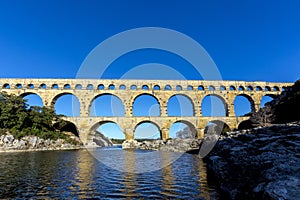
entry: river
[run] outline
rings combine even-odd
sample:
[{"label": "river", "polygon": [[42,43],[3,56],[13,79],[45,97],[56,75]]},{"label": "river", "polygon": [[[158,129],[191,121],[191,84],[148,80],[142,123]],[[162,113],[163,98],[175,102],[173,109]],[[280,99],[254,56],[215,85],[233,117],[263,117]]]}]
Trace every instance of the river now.
[{"label": "river", "polygon": [[[113,168],[95,158],[95,154],[103,155],[106,151],[94,151],[92,154],[86,149],[68,151],[42,151],[36,152],[4,153],[0,153],[0,199],[26,199],[30,198],[47,199],[82,199],[99,198],[103,199],[120,198],[138,199],[142,198],[165,199],[183,198],[187,199],[219,199],[218,194],[215,189],[208,186],[207,180],[205,163],[196,155],[188,154],[183,154],[177,159],[169,165],[157,170],[140,173],[131,173],[131,169],[138,168],[141,162],[136,162],[137,155],[143,156],[143,151],[125,151],[118,147],[112,147],[113,151],[108,151],[111,164],[118,166],[123,166],[124,171]],[[153,160],[164,160],[169,157],[174,156],[169,152],[157,152],[150,155],[156,158],[143,160],[143,164],[151,167]]]}]

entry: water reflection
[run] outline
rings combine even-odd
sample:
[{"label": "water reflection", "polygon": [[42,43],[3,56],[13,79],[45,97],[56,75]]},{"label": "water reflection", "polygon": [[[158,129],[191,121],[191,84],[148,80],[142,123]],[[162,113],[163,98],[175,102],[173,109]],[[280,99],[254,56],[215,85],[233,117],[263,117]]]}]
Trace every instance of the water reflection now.
[{"label": "water reflection", "polygon": [[[30,198],[47,199],[57,198],[62,199],[111,198],[127,198],[132,199],[143,198],[168,199],[172,198],[207,199],[217,199],[214,189],[208,187],[206,173],[205,164],[196,156],[188,154],[184,154],[174,162],[170,164],[170,160],[178,156],[176,153],[166,152],[154,152],[150,154],[139,151],[124,151],[120,149],[115,149],[110,151],[95,149],[93,154],[103,158],[105,160],[111,162],[110,166],[104,164],[93,157],[88,150],[68,151],[36,152],[18,153],[0,153],[0,199],[12,199],[21,198],[26,199]],[[158,167],[159,170],[142,173],[132,173],[140,170],[141,166]],[[151,155],[157,157],[151,159],[157,162],[152,164],[147,159]],[[116,170],[117,165],[120,170]]]}]

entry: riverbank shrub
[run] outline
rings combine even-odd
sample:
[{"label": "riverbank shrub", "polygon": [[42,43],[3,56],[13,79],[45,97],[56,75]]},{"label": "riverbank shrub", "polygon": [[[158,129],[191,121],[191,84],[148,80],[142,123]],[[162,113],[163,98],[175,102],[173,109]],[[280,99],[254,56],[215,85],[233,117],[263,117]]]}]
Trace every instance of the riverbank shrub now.
[{"label": "riverbank shrub", "polygon": [[20,96],[12,94],[12,95],[2,92],[0,95],[0,134],[2,135],[8,133],[12,134],[16,138],[21,138],[30,135],[37,136],[44,139],[67,139],[66,135],[59,130],[67,124],[61,117],[61,115],[56,115],[53,109],[46,107],[33,106],[29,107],[26,100]]}]

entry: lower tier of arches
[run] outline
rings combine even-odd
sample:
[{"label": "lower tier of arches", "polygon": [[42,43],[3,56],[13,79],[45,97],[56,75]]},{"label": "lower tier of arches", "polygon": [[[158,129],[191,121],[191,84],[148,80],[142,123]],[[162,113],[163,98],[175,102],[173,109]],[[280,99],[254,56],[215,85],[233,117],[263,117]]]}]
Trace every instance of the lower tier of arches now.
[{"label": "lower tier of arches", "polygon": [[205,128],[210,124],[214,124],[219,128],[217,129],[223,131],[223,127],[229,130],[237,129],[242,122],[248,120],[249,117],[192,117],[134,117],[130,118],[126,117],[65,117],[65,120],[72,122],[77,129],[81,139],[84,143],[88,141],[89,135],[92,132],[98,127],[106,123],[114,123],[119,126],[125,136],[125,140],[131,140],[136,139],[136,131],[139,126],[144,123],[148,123],[153,125],[157,128],[156,135],[156,139],[166,139],[170,138],[170,130],[172,125],[176,123],[182,123],[186,125],[196,138],[200,138],[204,137]]}]

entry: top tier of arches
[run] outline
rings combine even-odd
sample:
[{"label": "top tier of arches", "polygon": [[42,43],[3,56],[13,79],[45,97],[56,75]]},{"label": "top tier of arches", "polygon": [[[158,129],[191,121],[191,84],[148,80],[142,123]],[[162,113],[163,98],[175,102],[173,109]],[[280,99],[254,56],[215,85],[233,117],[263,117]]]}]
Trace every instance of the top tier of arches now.
[{"label": "top tier of arches", "polygon": [[179,91],[185,91],[189,92],[196,91],[208,91],[212,92],[216,91],[225,92],[231,91],[248,92],[279,92],[284,91],[287,87],[292,85],[294,83],[285,83],[263,82],[228,81],[215,81],[193,80],[124,80],[102,79],[97,80],[87,79],[0,79],[0,89],[25,89],[66,90],[142,90]]}]

